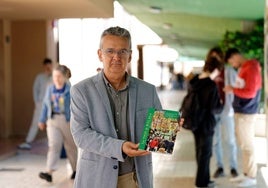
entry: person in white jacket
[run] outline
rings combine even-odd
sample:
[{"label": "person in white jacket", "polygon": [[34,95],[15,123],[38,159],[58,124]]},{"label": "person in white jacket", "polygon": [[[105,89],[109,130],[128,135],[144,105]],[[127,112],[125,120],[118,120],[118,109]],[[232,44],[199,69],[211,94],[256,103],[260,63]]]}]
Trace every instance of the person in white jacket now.
[{"label": "person in white jacket", "polygon": [[34,81],[33,88],[33,97],[35,105],[35,107],[30,127],[26,137],[25,142],[21,143],[18,147],[19,149],[23,149],[30,150],[31,148],[31,144],[34,140],[36,137],[38,133],[38,122],[41,111],[42,106],[42,102],[46,91],[47,86],[52,83],[52,69],[53,67],[52,60],[46,57],[43,61],[43,72],[39,73],[36,77]]}]

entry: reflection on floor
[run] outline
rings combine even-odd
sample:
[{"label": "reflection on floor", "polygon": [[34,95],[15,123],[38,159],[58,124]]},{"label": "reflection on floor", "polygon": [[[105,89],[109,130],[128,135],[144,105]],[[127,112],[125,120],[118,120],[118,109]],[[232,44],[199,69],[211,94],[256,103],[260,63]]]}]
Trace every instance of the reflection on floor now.
[{"label": "reflection on floor", "polygon": [[1,139],[0,140],[0,160],[2,160],[15,155],[17,150],[16,148],[18,144],[22,142],[23,139],[21,138],[9,138],[7,139],[3,138]]}]

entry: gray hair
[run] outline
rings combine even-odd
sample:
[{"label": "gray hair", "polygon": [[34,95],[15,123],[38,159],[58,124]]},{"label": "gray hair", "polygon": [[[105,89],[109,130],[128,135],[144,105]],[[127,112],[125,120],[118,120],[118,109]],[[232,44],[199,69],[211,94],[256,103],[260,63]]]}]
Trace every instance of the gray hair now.
[{"label": "gray hair", "polygon": [[70,78],[71,76],[71,72],[69,68],[67,66],[58,64],[54,69],[55,70],[61,72],[66,78]]},{"label": "gray hair", "polygon": [[128,40],[129,44],[129,48],[131,49],[131,36],[128,30],[124,28],[122,28],[118,26],[114,27],[111,27],[103,31],[102,36],[101,34],[100,47],[101,49],[102,45],[102,41],[103,37],[107,36],[108,35],[112,35],[124,38]]}]

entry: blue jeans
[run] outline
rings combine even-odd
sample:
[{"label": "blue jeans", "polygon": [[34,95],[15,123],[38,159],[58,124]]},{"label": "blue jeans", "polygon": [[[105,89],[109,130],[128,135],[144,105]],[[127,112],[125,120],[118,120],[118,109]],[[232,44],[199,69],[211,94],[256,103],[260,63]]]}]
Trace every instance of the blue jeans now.
[{"label": "blue jeans", "polygon": [[[224,111],[220,114],[215,116],[216,120],[216,124],[214,136],[213,147],[216,159],[216,163],[218,167],[224,167],[223,162],[223,151],[222,144],[225,143],[227,144],[227,151],[224,152],[229,155],[228,156],[230,168],[230,169],[235,168],[233,169],[237,169],[237,147],[235,133],[235,129],[234,116],[229,114],[226,114]],[[223,136],[224,135],[224,138],[222,138]],[[224,134],[223,133],[224,130]]]}]

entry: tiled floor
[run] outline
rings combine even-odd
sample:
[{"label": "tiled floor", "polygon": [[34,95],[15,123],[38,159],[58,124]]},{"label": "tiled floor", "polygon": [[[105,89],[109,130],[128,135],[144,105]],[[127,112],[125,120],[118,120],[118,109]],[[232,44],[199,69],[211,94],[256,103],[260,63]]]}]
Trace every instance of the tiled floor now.
[{"label": "tiled floor", "polygon": [[[47,183],[38,178],[38,173],[45,169],[46,157],[46,152],[47,148],[46,143],[46,139],[42,139],[35,142],[31,151],[18,151],[14,148],[21,140],[17,139],[12,142],[6,142],[6,144],[0,140],[0,188],[71,188],[73,184],[73,181],[69,179],[71,174],[69,165],[64,159],[60,160],[59,169],[53,174],[53,184]],[[191,132],[184,130],[182,130],[178,135],[173,155],[153,154],[154,180],[154,188],[194,188],[194,181],[196,166],[194,152],[193,138]],[[177,110],[181,101],[182,96],[186,93],[178,91],[160,92],[160,98],[164,108]],[[218,188],[233,188],[237,186],[229,181],[229,173],[226,177],[220,178],[216,180]],[[258,184],[255,188],[265,188],[266,186],[263,177],[258,169],[258,177],[257,175]],[[263,156],[265,156],[266,151],[262,148],[257,150],[257,155],[259,163],[263,163]],[[4,153],[8,153],[7,150],[16,151],[16,155],[3,159]],[[211,173],[213,173],[215,169],[215,160],[212,156],[211,163]],[[263,145],[263,141],[256,139],[256,145]],[[2,150],[3,144],[6,149]]]},{"label": "tiled floor", "polygon": [[22,141],[24,139],[20,138],[10,138],[8,139],[0,139],[0,160],[7,158],[14,155],[15,153],[16,155],[17,148],[16,150],[16,145]]}]

